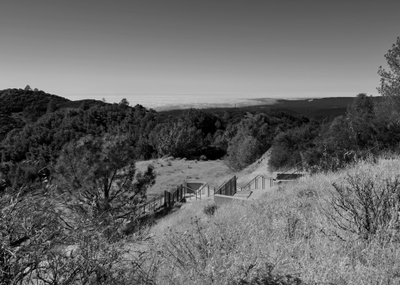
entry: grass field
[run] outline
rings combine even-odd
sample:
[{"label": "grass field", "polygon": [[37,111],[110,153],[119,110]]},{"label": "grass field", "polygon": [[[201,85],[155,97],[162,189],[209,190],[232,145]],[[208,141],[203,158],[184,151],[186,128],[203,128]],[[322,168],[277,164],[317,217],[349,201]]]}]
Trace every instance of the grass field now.
[{"label": "grass field", "polygon": [[138,171],[144,171],[149,164],[153,165],[157,176],[155,185],[146,192],[150,196],[161,193],[165,191],[173,188],[181,184],[186,180],[197,180],[209,183],[210,187],[216,188],[236,174],[238,178],[238,185],[243,186],[252,179],[259,174],[270,175],[268,168],[268,153],[250,166],[239,172],[235,172],[230,169],[223,160],[214,160],[204,161],[180,159],[175,159],[170,157],[137,162],[136,166]]},{"label": "grass field", "polygon": [[228,179],[234,174],[222,160],[208,161],[203,161],[169,158],[162,158],[151,160],[138,162],[136,165],[138,171],[143,171],[150,163],[154,168],[157,176],[155,185],[146,191],[150,196],[155,194],[162,193],[166,190],[169,190],[181,184],[186,180],[197,180],[209,183],[211,187],[216,187]]}]

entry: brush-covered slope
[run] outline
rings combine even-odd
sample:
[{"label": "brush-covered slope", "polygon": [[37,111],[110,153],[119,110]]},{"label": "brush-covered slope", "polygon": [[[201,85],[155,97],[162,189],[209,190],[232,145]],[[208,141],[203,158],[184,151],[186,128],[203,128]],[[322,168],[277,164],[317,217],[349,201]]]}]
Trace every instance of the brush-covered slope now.
[{"label": "brush-covered slope", "polygon": [[[159,222],[152,230],[156,244],[151,245],[158,251],[159,260],[156,284],[337,284],[357,285],[362,284],[399,284],[400,252],[399,235],[396,229],[398,222],[396,211],[391,212],[390,199],[382,197],[382,193],[389,193],[399,180],[397,170],[400,166],[400,161],[397,159],[374,162],[361,162],[354,166],[336,173],[321,174],[315,175],[308,179],[267,192],[260,200],[242,204],[231,204],[217,209],[214,215],[207,215],[211,206],[204,202],[191,204]],[[353,194],[343,196],[359,211],[361,219],[366,219],[362,205],[368,200],[358,200],[356,196],[368,192],[372,202],[368,205],[387,212],[370,220],[371,229],[364,223],[356,224],[346,211],[334,207],[339,194],[336,189],[347,189]],[[379,208],[381,199],[389,203],[387,207]],[[365,192],[357,194],[357,186]],[[364,236],[364,231],[369,231],[369,237]],[[376,231],[372,230],[376,224]]]},{"label": "brush-covered slope", "polygon": [[58,108],[56,107],[70,100],[64,98],[46,93],[42,91],[27,89],[8,89],[0,91],[0,142],[11,130],[23,127],[28,122],[36,121],[40,117],[45,114],[49,107]]}]

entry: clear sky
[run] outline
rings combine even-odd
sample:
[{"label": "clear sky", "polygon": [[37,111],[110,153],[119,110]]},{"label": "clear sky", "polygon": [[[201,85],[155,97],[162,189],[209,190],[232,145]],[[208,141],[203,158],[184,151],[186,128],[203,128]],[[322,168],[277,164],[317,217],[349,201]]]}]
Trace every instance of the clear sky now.
[{"label": "clear sky", "polygon": [[379,84],[378,67],[386,64],[384,55],[400,34],[400,1],[342,0],[155,0],[59,0],[3,0],[0,7],[0,89],[29,86],[72,99],[91,98],[117,102],[132,95],[161,94],[182,94],[188,97],[203,94],[250,94],[255,97],[316,96],[354,96],[362,92],[376,96],[376,88]]}]

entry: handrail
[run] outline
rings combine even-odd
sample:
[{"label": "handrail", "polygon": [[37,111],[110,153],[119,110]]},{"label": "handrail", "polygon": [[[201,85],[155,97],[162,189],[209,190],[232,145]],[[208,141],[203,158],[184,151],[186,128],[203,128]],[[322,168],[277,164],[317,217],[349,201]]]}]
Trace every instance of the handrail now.
[{"label": "handrail", "polygon": [[151,206],[149,205],[153,204],[153,211],[155,211],[156,201],[158,200],[162,200],[164,198],[164,194],[161,194],[154,197],[150,200],[141,205],[140,204],[136,207],[139,207],[134,212],[139,211],[140,214],[141,210],[140,212],[141,208],[143,210],[142,213],[146,213],[146,207],[150,212]]},{"label": "handrail", "polygon": [[242,187],[241,188],[241,189],[245,189],[251,185],[254,181],[260,177],[263,177],[264,179],[268,179],[267,177],[261,174],[258,175],[254,178],[248,183],[244,186]]},{"label": "handrail", "polygon": [[216,189],[218,190],[214,193],[216,194],[229,182],[231,182],[229,181],[233,178],[229,179],[229,180],[225,182]]},{"label": "handrail", "polygon": [[[183,184],[180,186],[184,188],[187,190],[193,191],[193,193],[196,191],[198,191],[194,189]],[[176,189],[174,193],[177,191]]]},{"label": "handrail", "polygon": [[202,185],[199,189],[195,190],[195,196],[197,201],[198,193],[200,193],[200,198],[199,198],[201,201],[201,194],[203,190],[206,186],[209,187],[209,185],[210,184],[206,183]]},{"label": "handrail", "polygon": [[[286,178],[289,177],[299,171],[299,169],[295,170],[294,172],[290,173],[286,173],[282,174],[285,176],[282,178]],[[281,180],[286,180],[284,179],[278,179]]]},{"label": "handrail", "polygon": [[154,196],[149,200],[141,204],[137,204],[134,212],[140,217],[150,212],[156,212],[157,209],[161,207],[169,207],[175,203],[186,197],[188,190],[196,195],[196,199],[199,192],[200,192],[200,199],[201,197],[201,192],[205,187],[209,186],[208,182],[204,184],[202,184],[200,188],[196,190],[184,184],[179,184],[181,185],[175,187],[169,191],[166,190],[161,194]]},{"label": "handrail", "polygon": [[237,191],[236,186],[236,180],[237,180],[236,176],[233,176],[233,177],[224,183],[220,186],[218,187],[217,191],[215,191],[214,195],[217,194],[222,194],[220,193],[224,187],[234,179],[235,181],[235,188],[233,193],[231,193],[232,195],[230,196],[233,196],[236,192]]},{"label": "handrail", "polygon": [[206,183],[204,184],[198,189],[196,190],[199,191],[206,187],[206,186],[210,186],[208,185],[210,184]]},{"label": "handrail", "polygon": [[[181,187],[185,189],[186,189],[186,193],[187,195],[189,190],[193,195],[193,196],[198,196],[197,195],[197,192],[198,191],[192,188],[187,186],[188,185],[182,184]],[[193,197],[191,196],[189,196],[189,200],[190,199]],[[197,197],[196,197],[196,201],[197,199]]]},{"label": "handrail", "polygon": [[215,191],[216,195],[223,187],[229,183],[230,183],[230,181],[235,177],[235,176],[230,179],[224,182],[223,184],[218,187],[216,193]]},{"label": "handrail", "polygon": [[[285,175],[286,177],[294,174],[300,170],[298,167],[294,172],[290,173]],[[298,163],[293,167],[296,167],[304,162],[302,162],[302,161]]]}]

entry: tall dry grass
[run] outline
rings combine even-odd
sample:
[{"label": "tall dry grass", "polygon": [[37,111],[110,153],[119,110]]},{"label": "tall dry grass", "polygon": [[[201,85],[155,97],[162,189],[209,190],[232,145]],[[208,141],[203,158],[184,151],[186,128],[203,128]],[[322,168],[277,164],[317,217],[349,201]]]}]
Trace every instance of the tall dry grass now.
[{"label": "tall dry grass", "polygon": [[340,172],[314,175],[307,180],[285,186],[265,194],[262,199],[244,204],[231,204],[218,208],[213,216],[204,212],[207,202],[188,204],[184,209],[153,227],[152,231],[156,236],[154,247],[157,251],[158,269],[155,282],[159,284],[336,284],[340,285],[361,284],[400,284],[400,243],[394,240],[383,243],[381,238],[362,239],[350,232],[342,229],[332,222],[331,216],[337,214],[332,207],[332,194],[336,193],[332,183],[346,183],[347,175],[354,175],[360,178],[360,185],[372,176],[379,182],[392,177],[400,168],[400,160],[395,160],[380,160],[376,162],[361,162]]}]

